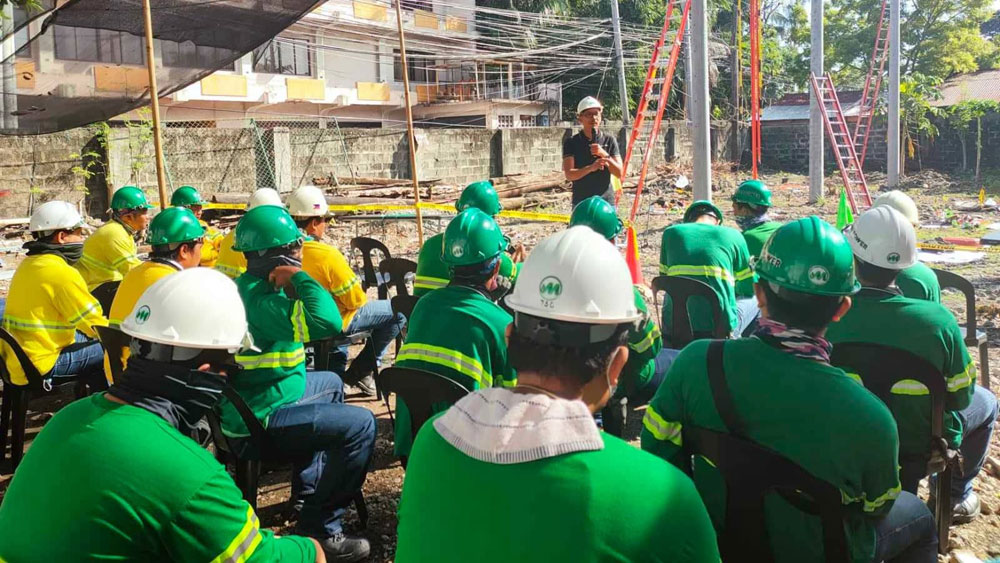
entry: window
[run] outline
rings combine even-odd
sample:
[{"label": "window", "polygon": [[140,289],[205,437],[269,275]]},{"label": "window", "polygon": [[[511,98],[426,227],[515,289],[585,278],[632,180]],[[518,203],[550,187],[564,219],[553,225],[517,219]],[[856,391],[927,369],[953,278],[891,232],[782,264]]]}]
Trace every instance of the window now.
[{"label": "window", "polygon": [[190,41],[181,43],[161,40],[159,47],[164,67],[198,68],[215,69],[222,60],[236,56],[236,52],[226,49],[197,45]]},{"label": "window", "polygon": [[519,127],[534,127],[536,124],[536,120],[534,115],[529,115],[521,114],[519,117]]},{"label": "window", "polygon": [[260,73],[282,74],[300,76],[311,76],[311,70],[309,50],[309,41],[302,39],[295,39],[280,37],[254,50],[253,59],[253,71]]},{"label": "window", "polygon": [[99,29],[80,28],[56,25],[54,29],[55,47],[55,55],[57,59],[121,64],[144,65],[144,45],[141,37],[122,32]]},{"label": "window", "polygon": [[[410,82],[423,83],[432,83],[437,81],[437,71],[433,68],[436,63],[434,59],[429,58],[429,54],[416,52],[407,52],[407,65]],[[400,54],[398,49],[394,51],[394,80],[398,82],[403,82],[403,74]]]},{"label": "window", "polygon": [[498,128],[514,128],[514,115],[498,115]]},{"label": "window", "polygon": [[411,10],[411,11],[415,9],[427,11],[433,11],[433,7],[432,0],[400,0],[402,9]]},{"label": "window", "polygon": [[20,57],[31,57],[31,48],[28,44],[29,40],[29,32],[28,27],[25,23],[28,18],[26,10],[20,7],[13,6],[13,27],[23,26],[14,33],[15,56]]}]

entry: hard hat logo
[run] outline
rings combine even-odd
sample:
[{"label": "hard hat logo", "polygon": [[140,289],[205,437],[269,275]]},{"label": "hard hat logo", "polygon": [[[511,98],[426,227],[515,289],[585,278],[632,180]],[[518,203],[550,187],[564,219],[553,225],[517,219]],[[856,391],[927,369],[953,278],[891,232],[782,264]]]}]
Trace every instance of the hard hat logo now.
[{"label": "hard hat logo", "polygon": [[900,262],[901,257],[899,253],[894,252],[887,255],[887,262],[891,264],[896,264]]},{"label": "hard hat logo", "polygon": [[558,277],[549,276],[540,281],[539,290],[541,298],[546,301],[553,301],[559,297],[562,293],[562,284]]},{"label": "hard hat logo", "polygon": [[451,251],[452,256],[456,258],[463,258],[465,250],[463,244],[453,244]]},{"label": "hard hat logo", "polygon": [[815,285],[822,286],[828,283],[830,278],[830,274],[828,270],[821,266],[812,266],[808,272],[808,280]]},{"label": "hard hat logo", "polygon": [[151,311],[149,307],[144,305],[136,313],[135,318],[136,324],[141,325],[145,323],[149,318],[151,314]]}]

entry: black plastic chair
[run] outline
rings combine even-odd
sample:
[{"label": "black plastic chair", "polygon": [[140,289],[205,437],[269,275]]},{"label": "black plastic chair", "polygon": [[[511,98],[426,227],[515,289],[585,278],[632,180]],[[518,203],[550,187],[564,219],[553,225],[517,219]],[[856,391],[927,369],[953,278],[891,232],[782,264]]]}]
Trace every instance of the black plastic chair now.
[{"label": "black plastic chair", "polygon": [[[216,456],[221,463],[234,465],[234,481],[248,503],[256,512],[260,473],[263,460],[280,462],[289,461],[274,448],[271,437],[238,392],[231,385],[226,385],[223,390],[224,396],[234,407],[249,431],[249,446],[244,448],[237,447],[236,443],[222,432],[220,417],[216,411],[210,411],[207,418],[216,450]],[[353,500],[356,507],[362,528],[367,527],[369,515],[363,492],[359,488]]]},{"label": "black plastic chair", "polygon": [[[399,367],[389,367],[378,374],[381,379],[380,386],[387,395],[395,393],[405,402],[410,414],[412,436],[415,438],[422,425],[434,414],[433,405],[440,403],[452,404],[471,392],[454,380],[439,374],[423,370]],[[406,459],[402,458],[402,465],[406,467]]]},{"label": "black plastic chair", "polygon": [[[651,282],[654,298],[654,308],[660,308],[656,298],[662,290],[671,300],[671,323],[669,333],[661,327],[665,346],[674,349],[681,349],[694,340],[705,338],[723,339],[728,337],[731,331],[728,319],[723,314],[722,307],[713,289],[708,285],[698,280],[679,276],[657,276]],[[712,314],[712,331],[694,331],[688,312],[688,301],[694,297],[701,297],[709,304]]]},{"label": "black plastic chair", "polygon": [[394,287],[396,291],[396,295],[410,295],[406,279],[408,274],[416,272],[417,264],[411,260],[400,258],[388,258],[379,262],[379,273],[382,274],[383,283],[380,287],[380,293],[383,291],[382,286],[385,286],[386,295],[388,295],[388,287]]},{"label": "black plastic chair", "polygon": [[832,364],[860,377],[865,387],[887,404],[891,396],[891,388],[900,381],[908,379],[918,381],[928,389],[931,400],[931,434],[927,439],[928,450],[917,459],[927,462],[926,475],[937,474],[935,517],[938,527],[939,553],[944,554],[948,549],[948,530],[951,524],[952,510],[951,488],[952,472],[958,461],[958,452],[949,449],[944,434],[944,418],[947,387],[944,375],[928,361],[906,350],[867,342],[842,342],[834,345],[831,360]]},{"label": "black plastic chair", "polygon": [[8,436],[10,434],[10,443],[11,473],[15,471],[23,456],[26,429],[27,407],[30,400],[46,394],[52,390],[53,381],[59,385],[73,384],[75,398],[80,399],[88,394],[87,383],[77,376],[61,376],[55,380],[46,381],[17,341],[6,329],[0,328],[0,339],[8,345],[9,349],[15,356],[27,380],[27,385],[14,384],[5,362],[0,359],[0,378],[3,382],[2,397],[0,401],[0,463],[5,459]]},{"label": "black plastic chair", "polygon": [[379,251],[384,255],[384,259],[388,259],[392,257],[387,247],[381,242],[375,239],[366,237],[356,237],[350,240],[350,249],[359,251],[362,257],[363,265],[363,274],[362,287],[366,290],[373,287],[378,287],[379,295],[379,299],[386,299],[385,289],[379,285],[374,259],[372,255],[374,251]]},{"label": "black plastic chair", "polygon": [[123,350],[128,348],[131,342],[131,337],[119,330],[109,327],[101,326],[95,328],[99,339],[107,357],[113,380],[117,381],[119,377],[123,372],[125,367],[121,359],[121,354]]},{"label": "black plastic chair", "polygon": [[101,306],[104,317],[108,318],[109,313],[115,296],[121,283],[121,280],[106,282],[96,287],[91,293],[97,300]]},{"label": "black plastic chair", "polygon": [[951,272],[932,268],[942,289],[953,288],[964,294],[966,301],[966,325],[962,326],[965,345],[969,348],[977,348],[979,353],[980,385],[990,391],[989,361],[988,354],[988,336],[986,332],[978,330],[975,288],[968,279]]},{"label": "black plastic chair", "polygon": [[419,297],[411,295],[396,295],[390,301],[393,312],[402,313],[408,322],[416,305],[419,300]]},{"label": "black plastic chair", "polygon": [[814,476],[798,465],[770,449],[730,434],[693,426],[684,426],[683,441],[686,453],[706,457],[722,475],[726,483],[726,509],[724,529],[718,532],[718,541],[723,561],[741,561],[768,562],[775,560],[764,516],[764,501],[767,494],[779,494],[800,510],[819,517],[822,524],[825,561],[829,563],[845,563],[851,561],[843,523],[845,512],[840,491],[837,487]]}]

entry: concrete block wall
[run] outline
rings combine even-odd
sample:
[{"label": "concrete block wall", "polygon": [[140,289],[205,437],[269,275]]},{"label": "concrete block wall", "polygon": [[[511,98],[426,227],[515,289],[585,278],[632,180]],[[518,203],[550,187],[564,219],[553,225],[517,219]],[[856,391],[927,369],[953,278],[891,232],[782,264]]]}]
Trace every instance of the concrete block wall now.
[{"label": "concrete block wall", "polygon": [[[764,168],[799,173],[808,173],[809,149],[808,121],[794,122],[787,122],[762,123],[761,135],[762,141],[762,163]],[[876,119],[872,126],[864,166],[866,170],[885,170],[886,163],[887,137],[886,125],[884,119]],[[825,171],[829,173],[837,168],[829,141],[825,139]],[[745,153],[749,152],[749,146],[745,146]],[[853,131],[853,123],[849,124]]]},{"label": "concrete block wall", "polygon": [[80,155],[85,152],[84,147],[92,144],[93,134],[84,128],[46,135],[17,137],[0,136],[0,213],[4,218],[25,217],[30,214],[30,208],[50,200],[59,199],[76,203],[83,201],[89,190],[102,197],[107,197],[97,192],[107,191],[101,189],[103,178],[95,178],[87,182],[79,175],[73,173],[73,168],[84,164]]}]

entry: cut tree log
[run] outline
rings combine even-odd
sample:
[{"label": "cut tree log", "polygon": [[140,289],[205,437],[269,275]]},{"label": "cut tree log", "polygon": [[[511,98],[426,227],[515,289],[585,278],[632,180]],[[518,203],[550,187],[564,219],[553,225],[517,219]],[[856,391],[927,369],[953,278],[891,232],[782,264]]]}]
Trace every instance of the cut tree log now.
[{"label": "cut tree log", "polygon": [[[397,178],[359,177],[350,178],[350,183],[354,185],[369,185],[375,187],[392,187],[408,185],[412,185],[412,180]],[[315,185],[329,185],[331,180],[327,177],[317,177],[312,179]],[[427,179],[418,181],[421,186],[429,186],[440,182],[440,179]]]}]

